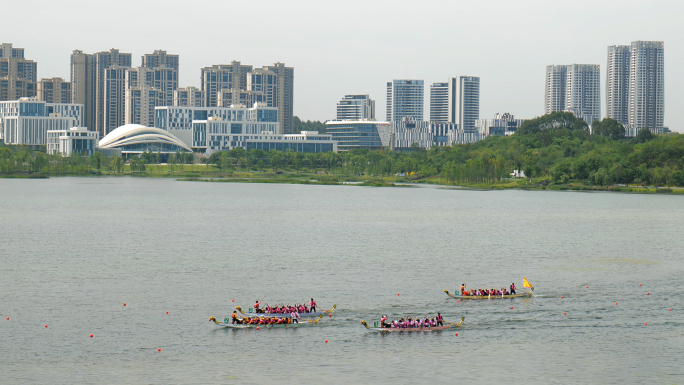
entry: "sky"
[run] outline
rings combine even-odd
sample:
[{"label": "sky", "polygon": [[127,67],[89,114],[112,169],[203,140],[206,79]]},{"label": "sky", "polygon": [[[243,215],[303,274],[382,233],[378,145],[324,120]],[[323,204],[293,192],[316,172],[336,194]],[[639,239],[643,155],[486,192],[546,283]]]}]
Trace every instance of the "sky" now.
[{"label": "sky", "polygon": [[544,114],[544,88],[545,66],[553,64],[600,64],[602,79],[602,113],[605,117],[605,81],[607,45],[627,45],[636,40],[659,40],[665,42],[665,125],[676,131],[684,131],[684,116],[678,109],[684,102],[684,1],[657,0],[587,1],[492,0],[460,1],[349,0],[336,2],[299,0],[250,2],[226,0],[162,1],[23,0],[2,3],[3,22],[0,26],[0,41],[26,49],[25,57],[38,62],[38,77],[70,77],[69,56],[75,48],[90,54],[115,48],[133,55],[133,66],[140,66],[140,57],[157,49],[180,55],[180,86],[199,86],[200,68],[235,60],[258,67],[280,62],[295,68],[294,97],[294,114],[305,120],[334,120],[336,103],[346,94],[369,94],[376,102],[376,116],[381,120],[385,118],[386,82],[396,79],[421,79],[425,81],[425,118],[429,118],[429,85],[462,75],[479,76],[481,80],[480,118],[493,118],[496,113],[510,112],[518,118],[530,118]]}]

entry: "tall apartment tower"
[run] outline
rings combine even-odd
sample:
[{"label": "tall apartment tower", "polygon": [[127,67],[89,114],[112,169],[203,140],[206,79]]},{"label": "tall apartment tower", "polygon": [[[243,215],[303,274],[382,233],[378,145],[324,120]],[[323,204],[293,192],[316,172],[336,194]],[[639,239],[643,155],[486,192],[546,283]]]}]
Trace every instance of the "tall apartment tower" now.
[{"label": "tall apartment tower", "polygon": [[458,78],[449,78],[448,107],[448,121],[452,123],[457,124],[459,129],[472,131],[476,130],[475,121],[479,119],[480,77],[470,76],[459,76]]},{"label": "tall apartment tower", "polygon": [[271,66],[266,66],[262,68],[273,72],[277,77],[277,93],[276,104],[268,107],[278,107],[278,120],[283,134],[293,134],[293,124],[294,68],[292,67],[286,67],[284,63],[278,62]]},{"label": "tall apartment tower", "polygon": [[400,121],[405,118],[414,119],[421,122],[423,118],[424,90],[424,80],[409,80],[403,79],[401,80],[394,80],[391,82],[387,82],[387,93],[386,120],[389,122],[396,121]]},{"label": "tall apartment tower", "polygon": [[[261,102],[265,103],[270,107],[277,107],[279,94],[278,89],[278,75],[273,71],[262,68],[254,68],[247,76],[247,89],[249,94],[236,92],[234,97],[235,101],[231,104],[244,104],[251,109],[253,102]],[[249,100],[253,100],[252,103],[245,103],[246,95]],[[229,106],[224,104],[225,108]]]},{"label": "tall apartment tower", "polygon": [[545,106],[545,113],[550,113],[556,111],[566,111],[571,112],[577,117],[583,119],[589,126],[595,120],[600,120],[600,66],[596,64],[574,64],[570,65],[551,65],[546,67]]},{"label": "tall apartment tower", "polygon": [[173,97],[174,91],[178,88],[179,80],[179,55],[170,55],[162,50],[155,50],[153,54],[146,54],[142,56],[142,63],[141,67],[147,69],[144,79],[146,85],[157,90],[160,99],[164,106],[173,106]]},{"label": "tall apartment tower", "polygon": [[82,104],[84,108],[83,120],[84,126],[93,131],[96,130],[96,126],[97,74],[96,59],[95,55],[83,53],[81,50],[74,50],[71,55],[70,61],[71,81],[71,99],[73,103]]},{"label": "tall apartment tower", "polygon": [[24,48],[12,48],[12,44],[6,43],[0,44],[0,100],[17,100],[22,97],[34,97],[37,93],[37,63],[33,61],[24,58]]},{"label": "tall apartment tower", "polygon": [[187,87],[183,88],[178,88],[174,91],[174,95],[173,106],[203,107],[204,107],[204,93],[199,89],[195,87]]},{"label": "tall apartment tower", "polygon": [[625,125],[627,136],[635,136],[640,129],[647,128],[657,131],[664,126],[664,43],[660,41],[634,41],[630,45],[608,46],[608,63],[606,87],[607,116]]},{"label": "tall apartment tower", "polygon": [[247,73],[252,72],[252,66],[247,65],[243,65],[238,61],[234,61],[229,65],[214,65],[210,67],[201,68],[201,89],[204,93],[205,100],[203,104],[207,107],[217,107],[217,95],[222,90],[227,90],[235,88],[245,90],[247,86]]},{"label": "tall apartment tower", "polygon": [[608,55],[606,81],[606,113],[608,118],[614,119],[625,126],[629,125],[629,90],[630,68],[630,46],[623,45],[621,46],[608,46]]},{"label": "tall apartment tower", "polygon": [[448,122],[449,93],[449,83],[438,82],[440,83],[433,83],[430,88],[430,121],[435,122]]},{"label": "tall apartment tower", "polygon": [[42,78],[37,84],[37,98],[48,103],[71,103],[71,83],[59,77],[53,78]]},{"label": "tall apartment tower", "polygon": [[336,120],[375,120],[375,101],[371,99],[368,94],[363,95],[345,95],[337,104],[337,113]]},{"label": "tall apartment tower", "polygon": [[660,41],[636,41],[631,43],[630,52],[630,76],[629,99],[629,128],[634,135],[642,128],[648,128],[655,130],[662,128],[664,124],[664,43]]}]

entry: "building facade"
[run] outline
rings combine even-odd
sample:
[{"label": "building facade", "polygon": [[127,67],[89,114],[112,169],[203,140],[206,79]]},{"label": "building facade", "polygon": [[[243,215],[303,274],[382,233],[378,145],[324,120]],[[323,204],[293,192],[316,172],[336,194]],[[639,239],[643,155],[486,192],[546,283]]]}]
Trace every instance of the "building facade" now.
[{"label": "building facade", "polygon": [[412,150],[414,145],[424,149],[429,149],[435,146],[445,146],[450,145],[448,138],[449,131],[459,130],[456,124],[445,122],[417,121],[410,119],[404,119],[401,121],[392,122],[393,133],[392,150],[401,151]]},{"label": "building facade", "polygon": [[74,50],[71,55],[70,60],[71,99],[73,103],[84,105],[84,126],[92,130],[97,131],[96,117],[97,85],[97,68],[95,55],[83,53],[81,50]]},{"label": "building facade", "polygon": [[614,119],[625,126],[629,125],[629,93],[630,71],[630,46],[620,45],[608,46],[608,54],[606,80],[606,114],[608,118]]},{"label": "building facade", "polygon": [[583,119],[589,126],[596,120],[600,120],[600,66],[596,64],[574,64],[570,65],[551,65],[546,68],[545,103],[545,114],[557,111],[566,111],[571,112],[577,117]]},{"label": "building facade", "polygon": [[155,112],[155,119],[154,126],[169,132],[192,148],[199,138],[194,137],[193,126],[193,121],[207,121],[211,118],[219,119],[223,122],[233,124],[234,130],[247,135],[256,135],[265,132],[270,132],[275,135],[282,135],[281,128],[278,119],[278,109],[274,107],[268,107],[262,104],[257,104],[250,108],[241,105],[232,107],[188,107],[174,106],[156,107]]},{"label": "building facade", "polygon": [[37,93],[37,63],[31,60],[24,59],[24,48],[14,48],[10,43],[4,43],[0,45],[0,101],[7,100],[17,100],[23,97],[34,97]]},{"label": "building facade", "polygon": [[391,148],[392,144],[392,124],[388,122],[358,121],[328,121],[326,124],[326,130],[337,143],[338,149],[341,151],[351,150],[359,148],[364,148],[372,150],[378,150]]},{"label": "building facade", "polygon": [[449,79],[448,104],[448,121],[457,125],[461,130],[470,131],[475,131],[475,122],[479,117],[480,81],[480,77],[470,76],[460,76],[458,77]]},{"label": "building facade", "polygon": [[195,87],[186,87],[184,88],[178,88],[174,93],[173,106],[204,107],[204,92],[199,89]]},{"label": "building facade", "polygon": [[394,80],[391,82],[387,82],[387,94],[386,119],[388,122],[399,121],[405,118],[413,119],[419,121],[423,121],[424,89],[424,80],[407,80]]},{"label": "building facade", "polygon": [[481,137],[484,137],[492,135],[501,136],[509,136],[516,132],[517,130],[526,119],[515,119],[514,115],[507,113],[501,114],[497,113],[494,119],[478,119],[475,124],[477,130]]},{"label": "building facade", "polygon": [[448,122],[449,98],[449,83],[439,82],[431,84],[430,93],[430,122]]},{"label": "building facade", "polygon": [[43,145],[47,143],[47,130],[63,130],[78,126],[82,121],[83,105],[73,104],[49,103],[39,100],[35,98],[22,98],[18,100],[0,102],[0,136],[4,143],[14,145]]},{"label": "building facade", "polygon": [[336,120],[375,120],[375,101],[371,99],[368,94],[364,95],[345,95],[337,104],[337,109]]},{"label": "building facade", "polygon": [[41,79],[37,84],[37,99],[50,103],[71,103],[71,83],[61,78],[56,77],[51,79],[45,78]]},{"label": "building facade", "polygon": [[664,125],[664,43],[660,41],[636,41],[631,43],[630,52],[630,76],[629,99],[629,121],[628,130],[631,136],[635,136],[641,128],[648,128],[655,132],[659,132]]},{"label": "building facade", "polygon": [[50,130],[47,131],[47,138],[46,149],[48,154],[59,154],[64,157],[69,157],[74,152],[87,156],[92,155],[97,148],[98,144],[98,133],[94,131],[90,131],[83,127],[72,127],[68,129]]}]

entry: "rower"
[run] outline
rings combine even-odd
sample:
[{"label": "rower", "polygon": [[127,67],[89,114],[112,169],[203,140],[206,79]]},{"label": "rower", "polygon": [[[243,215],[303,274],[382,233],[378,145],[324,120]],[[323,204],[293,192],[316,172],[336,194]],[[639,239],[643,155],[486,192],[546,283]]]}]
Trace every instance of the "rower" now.
[{"label": "rower", "polygon": [[436,319],[436,324],[439,326],[443,326],[443,318],[439,312],[438,313]]},{"label": "rower", "polygon": [[261,302],[258,301],[260,300],[256,300],[256,303],[254,305],[254,312],[256,313],[260,313],[261,311],[259,307],[261,303]]},{"label": "rower", "polygon": [[463,283],[460,288],[460,294],[463,295],[464,295],[464,292],[466,287],[465,283]]},{"label": "rower", "polygon": [[513,282],[510,286],[510,291],[511,295],[515,295],[516,293],[515,289],[516,289],[515,285]]},{"label": "rower", "polygon": [[380,323],[381,321],[381,327],[383,328],[387,328],[391,327],[391,324],[386,323],[386,322],[388,319],[389,318],[385,315],[384,314],[381,318]]},{"label": "rower", "polygon": [[235,323],[239,324],[240,322],[237,317],[237,314],[235,310],[234,311],[231,316],[232,318],[232,324],[237,324]]},{"label": "rower", "polygon": [[299,323],[299,317],[300,319],[299,313],[295,310],[293,310],[290,315],[293,323]]},{"label": "rower", "polygon": [[316,303],[313,298],[311,298],[310,305],[310,312],[312,313],[316,312]]}]

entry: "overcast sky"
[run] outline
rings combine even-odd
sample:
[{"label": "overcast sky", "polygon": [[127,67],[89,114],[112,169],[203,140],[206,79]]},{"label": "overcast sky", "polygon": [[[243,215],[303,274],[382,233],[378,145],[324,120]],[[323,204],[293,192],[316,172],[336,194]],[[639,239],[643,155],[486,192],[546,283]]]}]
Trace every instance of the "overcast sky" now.
[{"label": "overcast sky", "polygon": [[[140,55],[160,49],[180,56],[180,86],[199,86],[200,67],[239,61],[259,67],[280,61],[295,68],[294,113],[303,119],[321,120],[335,119],[335,104],[345,94],[370,94],[375,101],[378,119],[385,119],[385,83],[394,79],[424,79],[426,87],[425,119],[429,118],[429,84],[460,75],[480,76],[481,80],[480,117],[488,118],[499,112],[509,112],[520,118],[529,118],[544,114],[544,66],[551,64],[600,64],[604,96],[607,45],[626,45],[635,40],[661,40],[665,42],[665,125],[677,131],[684,131],[684,115],[677,108],[684,104],[684,1],[623,1],[580,0],[560,2],[547,0],[459,1],[348,0],[335,2],[294,0],[286,1],[178,1],[119,0],[112,2],[72,0],[23,0],[3,3],[0,7],[3,19],[0,29],[0,40],[26,49],[26,57],[38,62],[38,77],[69,77],[69,56],[75,48],[91,53],[115,48],[133,54],[135,66],[140,65]],[[605,117],[605,99],[603,95],[601,112]]]}]

